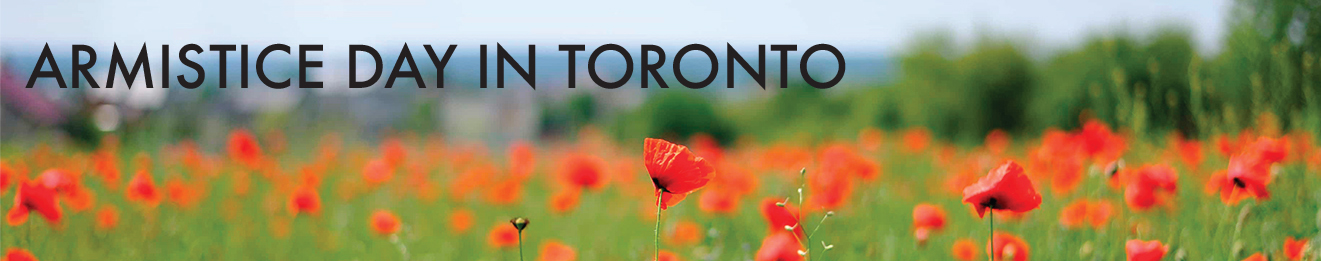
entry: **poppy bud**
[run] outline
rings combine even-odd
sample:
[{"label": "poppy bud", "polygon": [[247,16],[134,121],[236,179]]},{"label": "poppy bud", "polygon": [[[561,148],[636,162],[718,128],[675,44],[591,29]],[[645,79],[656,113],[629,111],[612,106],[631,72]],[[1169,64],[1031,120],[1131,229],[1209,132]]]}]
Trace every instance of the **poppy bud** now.
[{"label": "poppy bud", "polygon": [[1111,163],[1106,166],[1105,173],[1106,177],[1113,177],[1120,169],[1124,168],[1124,162],[1122,159]]},{"label": "poppy bud", "polygon": [[827,217],[833,216],[835,213],[832,211],[828,211],[826,214]]},{"label": "poppy bud", "polygon": [[515,218],[510,220],[510,223],[520,232],[531,222],[526,218],[520,217],[519,218]]}]

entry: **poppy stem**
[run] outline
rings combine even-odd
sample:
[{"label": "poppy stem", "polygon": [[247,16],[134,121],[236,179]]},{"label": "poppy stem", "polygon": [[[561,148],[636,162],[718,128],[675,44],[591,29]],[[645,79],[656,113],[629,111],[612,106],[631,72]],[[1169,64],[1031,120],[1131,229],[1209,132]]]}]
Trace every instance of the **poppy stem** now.
[{"label": "poppy stem", "polygon": [[659,234],[661,219],[662,194],[662,190],[658,189],[656,194],[657,198],[656,205],[656,223],[654,237],[654,246],[656,250],[655,257],[654,261],[659,261],[659,254],[660,250],[659,245]]},{"label": "poppy stem", "polygon": [[521,229],[518,233],[520,260],[521,261],[525,260],[524,259],[523,248],[523,243]]},{"label": "poppy stem", "polygon": [[994,254],[993,256],[994,248],[994,211],[990,209],[988,217],[990,225],[990,234],[988,238],[988,245],[990,246],[987,251],[988,257],[988,261],[994,261]]}]

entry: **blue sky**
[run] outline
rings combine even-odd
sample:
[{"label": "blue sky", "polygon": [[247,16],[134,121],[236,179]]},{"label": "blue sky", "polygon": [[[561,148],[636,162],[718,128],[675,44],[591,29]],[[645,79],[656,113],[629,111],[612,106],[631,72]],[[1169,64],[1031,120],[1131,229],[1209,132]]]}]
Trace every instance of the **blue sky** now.
[{"label": "blue sky", "polygon": [[917,33],[935,30],[951,31],[962,41],[987,33],[1020,36],[1048,46],[1060,46],[1073,43],[1092,33],[1118,29],[1141,32],[1172,22],[1192,29],[1201,49],[1216,50],[1231,6],[1228,0],[1185,0],[1163,1],[1139,0],[1095,1],[1048,0],[975,1],[953,0],[915,1],[797,1],[793,0],[725,1],[680,0],[659,2],[637,1],[447,1],[390,0],[376,1],[295,0],[175,1],[58,1],[0,0],[0,41],[8,46],[27,46],[44,42],[101,44],[111,42],[188,43],[254,43],[267,42],[332,44],[398,42],[468,43],[483,42],[558,44],[565,43],[712,43],[729,42],[737,44],[778,43],[829,43],[843,46],[888,49],[899,48]]}]

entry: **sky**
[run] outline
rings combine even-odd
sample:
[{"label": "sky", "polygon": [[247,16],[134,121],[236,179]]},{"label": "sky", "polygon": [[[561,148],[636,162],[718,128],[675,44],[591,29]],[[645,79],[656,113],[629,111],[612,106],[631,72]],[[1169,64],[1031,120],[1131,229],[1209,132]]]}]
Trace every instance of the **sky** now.
[{"label": "sky", "polygon": [[73,1],[0,0],[0,44],[10,47],[62,43],[249,43],[264,42],[332,44],[397,42],[456,43],[486,42],[556,44],[583,43],[659,44],[700,43],[768,44],[783,43],[828,43],[848,47],[895,51],[921,32],[946,31],[965,42],[983,34],[1019,36],[1049,46],[1067,46],[1095,33],[1122,30],[1140,32],[1175,23],[1190,28],[1201,50],[1216,50],[1229,14],[1230,0],[1128,0],[1100,1],[1048,0],[970,1],[965,0],[891,1],[833,0],[819,1],[781,0],[729,1],[678,0],[661,2],[589,0],[583,1],[451,1],[389,0],[363,1],[323,0],[259,0],[207,1],[183,0],[107,1],[103,0]]}]

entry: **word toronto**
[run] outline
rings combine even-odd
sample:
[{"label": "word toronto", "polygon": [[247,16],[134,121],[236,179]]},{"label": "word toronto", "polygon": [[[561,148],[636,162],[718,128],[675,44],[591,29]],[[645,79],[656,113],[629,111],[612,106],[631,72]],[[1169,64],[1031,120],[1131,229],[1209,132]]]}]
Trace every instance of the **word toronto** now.
[{"label": "word toronto", "polygon": [[[125,61],[117,45],[113,46],[104,87],[93,81],[91,70],[97,62],[97,50],[87,45],[71,45],[72,80],[67,84],[48,43],[38,59],[25,88],[32,88],[41,78],[50,78],[58,82],[59,88],[80,88],[80,77],[86,77],[91,88],[114,88],[114,80],[117,72],[123,75],[124,82],[132,86],[139,72],[144,73],[145,88],[158,87],[153,80],[147,45],[143,45],[131,67]],[[202,86],[207,74],[203,66],[188,57],[199,55],[208,50],[218,55],[218,88],[227,88],[228,53],[237,51],[240,65],[239,88],[249,88],[249,45],[209,45],[207,49],[198,44],[186,44],[177,50],[177,57],[181,63],[197,73],[190,79],[184,75],[170,75],[170,45],[160,45],[160,88],[170,88],[172,76],[183,88],[192,89]],[[715,80],[719,67],[719,61],[712,49],[703,44],[691,44],[683,47],[676,53],[671,64],[674,78],[684,87],[695,89],[707,87]],[[837,48],[828,44],[816,44],[803,51],[799,63],[799,69],[802,80],[814,88],[823,89],[834,87],[842,79],[846,68],[845,58]],[[629,81],[634,71],[633,57],[622,45],[606,44],[597,47],[592,51],[587,63],[589,76],[599,86],[606,89],[620,88]],[[349,65],[348,82],[350,88],[368,88],[381,80],[384,67],[380,53],[373,47],[366,45],[349,45],[348,57]],[[536,89],[536,45],[527,45],[526,68],[497,43],[495,48],[496,88],[504,88],[504,75],[506,62],[532,89]],[[757,63],[755,68],[727,42],[726,72],[728,88],[734,88],[734,63],[738,64],[762,89],[766,89],[766,45],[758,45]],[[641,45],[640,64],[641,88],[648,88],[648,77],[654,77],[659,88],[670,88],[659,72],[666,64],[666,51],[656,45]],[[398,78],[412,79],[418,88],[427,88],[409,46],[404,43],[383,87],[392,88]],[[291,86],[292,77],[285,79],[273,79],[266,73],[265,60],[272,55],[293,55],[291,46],[283,44],[271,44],[259,51],[252,67],[261,83],[270,88],[283,89]],[[323,67],[323,61],[308,60],[309,52],[322,52],[324,45],[297,45],[298,88],[323,88],[324,82],[308,80],[308,71]],[[818,81],[809,75],[807,64],[809,57],[819,51],[826,51],[833,55],[838,67],[834,77],[826,81]],[[597,74],[597,60],[604,52],[614,52],[623,57],[625,63],[623,76],[610,82]],[[694,50],[709,59],[710,69],[701,80],[693,81],[681,72],[681,60]],[[458,45],[449,45],[440,56],[431,45],[423,45],[427,56],[436,70],[435,83],[437,88],[444,88],[444,70]],[[568,88],[576,88],[576,53],[587,50],[585,45],[558,45],[558,50],[567,53]],[[780,87],[787,88],[788,53],[798,51],[798,45],[770,45],[770,51],[779,53]],[[358,59],[360,54],[368,55],[375,63],[374,72],[364,80],[359,77]],[[480,55],[480,88],[487,88],[488,46],[479,45]]]}]

